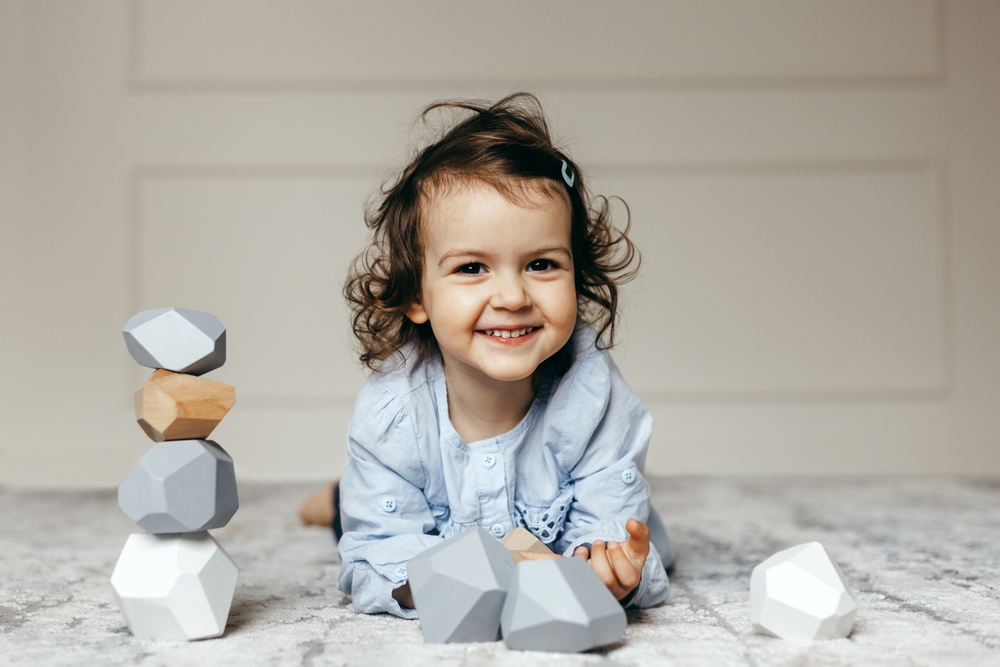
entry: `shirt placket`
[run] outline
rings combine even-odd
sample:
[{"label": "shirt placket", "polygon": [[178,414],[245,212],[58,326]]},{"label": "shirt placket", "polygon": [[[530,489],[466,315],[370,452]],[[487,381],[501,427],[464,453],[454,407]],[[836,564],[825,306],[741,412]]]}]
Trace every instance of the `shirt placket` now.
[{"label": "shirt placket", "polygon": [[470,457],[470,465],[473,469],[478,488],[481,508],[480,524],[499,540],[512,528],[510,515],[508,511],[507,486],[504,457],[498,443],[492,442],[473,451]]}]

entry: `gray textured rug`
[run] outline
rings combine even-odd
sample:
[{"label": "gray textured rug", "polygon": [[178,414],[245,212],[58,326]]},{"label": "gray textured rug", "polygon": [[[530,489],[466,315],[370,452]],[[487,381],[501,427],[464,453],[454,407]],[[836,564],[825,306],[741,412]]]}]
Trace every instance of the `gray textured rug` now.
[{"label": "gray textured rug", "polygon": [[[525,664],[576,665],[606,663],[629,665],[1000,665],[1000,483],[952,479],[873,478],[869,479],[683,479],[655,479],[654,504],[660,509],[679,553],[670,599],[658,608],[632,614],[622,642],[588,654],[555,656],[509,651],[501,643],[434,646],[423,643],[418,624],[390,617],[356,615],[336,586],[339,564],[328,532],[298,525],[294,510],[314,485],[241,485],[242,508],[229,526],[214,533],[242,569],[227,630],[222,638],[192,643],[144,642],[131,637],[110,594],[109,577],[128,534],[137,528],[118,512],[113,492],[0,492],[0,664],[23,665],[287,665]],[[853,633],[847,640],[794,644],[754,633],[749,623],[748,581],[751,568],[779,549],[810,540],[821,541],[843,568],[862,604]]]}]

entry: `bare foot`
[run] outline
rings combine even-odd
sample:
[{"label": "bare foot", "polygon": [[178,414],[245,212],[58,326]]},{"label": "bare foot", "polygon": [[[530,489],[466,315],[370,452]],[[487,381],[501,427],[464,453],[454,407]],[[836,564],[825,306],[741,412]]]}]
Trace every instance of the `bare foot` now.
[{"label": "bare foot", "polygon": [[303,523],[307,525],[314,525],[326,527],[330,527],[333,517],[333,491],[334,487],[332,484],[324,487],[308,498],[301,506],[299,510],[299,516]]}]

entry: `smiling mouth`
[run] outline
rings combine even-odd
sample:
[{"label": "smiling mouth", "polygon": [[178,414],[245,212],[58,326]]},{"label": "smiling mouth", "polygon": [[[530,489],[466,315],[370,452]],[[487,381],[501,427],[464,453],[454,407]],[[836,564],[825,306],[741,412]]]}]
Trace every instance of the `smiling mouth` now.
[{"label": "smiling mouth", "polygon": [[479,332],[490,337],[499,338],[517,338],[528,335],[539,329],[539,327],[522,327],[524,328],[512,329],[489,329],[479,330]]}]

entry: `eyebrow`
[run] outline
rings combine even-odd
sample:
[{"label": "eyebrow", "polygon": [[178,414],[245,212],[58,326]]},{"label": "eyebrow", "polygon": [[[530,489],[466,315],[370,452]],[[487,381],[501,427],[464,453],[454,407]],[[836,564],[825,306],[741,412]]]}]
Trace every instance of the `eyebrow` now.
[{"label": "eyebrow", "polygon": [[554,246],[537,249],[532,252],[532,254],[541,255],[552,253],[563,253],[568,255],[571,254],[568,248],[564,246],[558,245],[559,246]]},{"label": "eyebrow", "polygon": [[446,253],[442,256],[438,264],[439,267],[445,264],[449,260],[458,257],[466,256],[477,257],[483,256],[482,252],[477,250],[457,249],[458,250],[453,250]]},{"label": "eyebrow", "polygon": [[[446,252],[441,258],[438,263],[439,268],[449,260],[458,257],[468,256],[471,257],[490,257],[491,253],[479,250],[467,249],[457,249]],[[529,254],[536,256],[540,256],[555,253],[560,253],[569,257],[573,254],[564,246],[551,246],[532,250]]]}]

